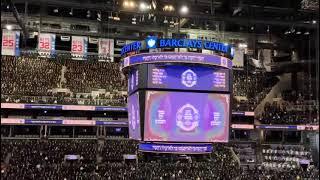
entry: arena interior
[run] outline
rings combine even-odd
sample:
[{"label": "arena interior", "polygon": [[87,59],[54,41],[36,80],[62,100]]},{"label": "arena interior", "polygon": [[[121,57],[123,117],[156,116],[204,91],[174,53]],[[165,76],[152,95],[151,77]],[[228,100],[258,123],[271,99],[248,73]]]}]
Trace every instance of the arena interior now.
[{"label": "arena interior", "polygon": [[319,0],[104,0],[1,0],[1,179],[6,180],[314,180],[319,179]]}]

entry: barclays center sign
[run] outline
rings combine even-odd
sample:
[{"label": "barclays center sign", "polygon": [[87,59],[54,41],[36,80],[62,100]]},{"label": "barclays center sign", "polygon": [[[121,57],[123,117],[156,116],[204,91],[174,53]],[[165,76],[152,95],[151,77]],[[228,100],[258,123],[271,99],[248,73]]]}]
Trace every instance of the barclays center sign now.
[{"label": "barclays center sign", "polygon": [[216,52],[225,54],[228,57],[233,57],[234,52],[234,48],[230,45],[219,42],[208,41],[204,40],[192,39],[159,39],[156,37],[149,37],[144,41],[137,41],[129,44],[123,47],[121,51],[121,56],[125,55],[130,52],[136,52],[142,50],[161,48],[184,48],[203,49],[210,50]]}]

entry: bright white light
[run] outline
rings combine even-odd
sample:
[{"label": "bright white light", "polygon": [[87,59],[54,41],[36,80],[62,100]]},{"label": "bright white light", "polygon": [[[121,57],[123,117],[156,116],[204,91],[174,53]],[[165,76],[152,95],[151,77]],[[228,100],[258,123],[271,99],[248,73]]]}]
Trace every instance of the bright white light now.
[{"label": "bright white light", "polygon": [[180,12],[182,14],[187,14],[189,10],[189,8],[188,7],[184,5],[184,6],[181,7]]},{"label": "bright white light", "polygon": [[247,44],[243,43],[241,43],[237,46],[240,48],[247,48]]},{"label": "bright white light", "polygon": [[225,47],[226,46],[230,45],[228,43],[224,43]]},{"label": "bright white light", "polygon": [[136,5],[134,1],[125,0],[123,3],[123,7],[126,8],[134,8]]},{"label": "bright white light", "polygon": [[318,21],[314,20],[313,19],[312,24],[316,24],[317,22]]},{"label": "bright white light", "polygon": [[6,26],[7,31],[8,30],[12,30],[13,28],[13,26],[8,24]]},{"label": "bright white light", "polygon": [[308,31],[303,34],[305,35],[309,35],[310,33]]},{"label": "bright white light", "polygon": [[171,5],[165,5],[163,9],[165,11],[170,11],[168,12],[174,11],[174,7]]},{"label": "bright white light", "polygon": [[298,35],[302,33],[299,31],[295,33],[298,34]]},{"label": "bright white light", "polygon": [[128,1],[124,1],[123,4],[124,7],[129,7],[129,2]]},{"label": "bright white light", "polygon": [[145,11],[149,9],[150,9],[150,5],[149,7],[145,2],[141,2],[139,6],[139,8],[141,11]]},{"label": "bright white light", "polygon": [[135,3],[132,1],[129,2],[129,7],[133,8],[134,6],[135,8]]}]

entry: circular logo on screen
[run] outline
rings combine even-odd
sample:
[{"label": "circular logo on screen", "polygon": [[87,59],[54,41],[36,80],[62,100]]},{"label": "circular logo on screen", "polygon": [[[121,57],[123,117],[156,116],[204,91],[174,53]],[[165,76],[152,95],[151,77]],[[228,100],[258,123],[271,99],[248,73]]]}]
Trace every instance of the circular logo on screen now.
[{"label": "circular logo on screen", "polygon": [[182,131],[189,132],[194,131],[199,125],[199,111],[192,105],[188,103],[188,104],[183,105],[178,111],[176,115],[176,124]]},{"label": "circular logo on screen", "polygon": [[135,112],[136,114],[135,109],[133,104],[131,107],[131,126],[132,130],[135,130],[136,126],[136,116]]},{"label": "circular logo on screen", "polygon": [[197,81],[197,74],[191,70],[189,69],[185,71],[184,71],[181,76],[181,83],[187,87],[194,87],[192,86],[196,85]]}]

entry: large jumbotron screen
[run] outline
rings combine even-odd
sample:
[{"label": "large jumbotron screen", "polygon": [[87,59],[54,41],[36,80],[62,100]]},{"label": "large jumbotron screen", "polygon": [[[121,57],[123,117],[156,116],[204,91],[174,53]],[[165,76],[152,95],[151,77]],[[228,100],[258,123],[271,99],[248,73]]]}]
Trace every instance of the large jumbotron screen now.
[{"label": "large jumbotron screen", "polygon": [[129,129],[129,137],[130,139],[141,140],[141,135],[140,120],[140,116],[139,97],[139,93],[137,92],[128,97],[128,111]]},{"label": "large jumbotron screen", "polygon": [[187,92],[178,92],[156,91],[146,91],[145,108],[144,133],[144,141],[176,142],[228,142],[229,128],[230,95],[226,94],[199,93]]}]

